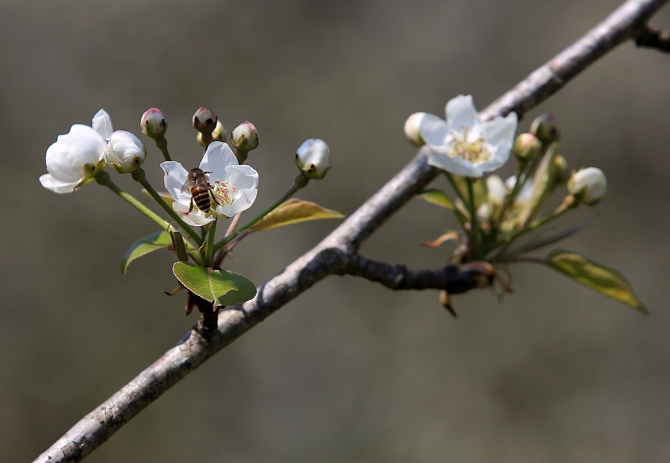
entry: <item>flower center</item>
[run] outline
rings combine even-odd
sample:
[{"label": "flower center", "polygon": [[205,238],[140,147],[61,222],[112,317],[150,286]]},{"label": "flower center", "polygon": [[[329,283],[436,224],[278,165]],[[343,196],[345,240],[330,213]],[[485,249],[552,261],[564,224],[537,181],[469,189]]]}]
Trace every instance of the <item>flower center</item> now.
[{"label": "flower center", "polygon": [[217,180],[211,187],[214,196],[218,203],[223,206],[232,204],[234,201],[234,196],[236,191],[235,187],[231,186],[229,182],[222,182]]},{"label": "flower center", "polygon": [[461,135],[460,133],[452,132],[453,139],[451,143],[451,149],[448,155],[453,158],[460,157],[473,164],[477,164],[488,161],[492,157],[486,146],[485,139],[480,135],[476,140],[470,140],[468,136],[469,128],[464,127]]}]

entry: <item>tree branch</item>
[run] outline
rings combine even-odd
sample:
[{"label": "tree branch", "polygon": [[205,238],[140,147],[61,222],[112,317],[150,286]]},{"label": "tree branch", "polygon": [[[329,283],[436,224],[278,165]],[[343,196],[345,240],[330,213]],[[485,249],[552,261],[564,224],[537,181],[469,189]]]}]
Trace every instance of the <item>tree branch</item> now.
[{"label": "tree branch", "polygon": [[[422,148],[412,161],[318,245],[288,266],[284,271],[261,286],[256,297],[242,305],[224,309],[219,316],[219,331],[208,341],[195,330],[190,331],[179,343],[110,398],[82,419],[35,461],[52,463],[80,461],[107,440],[118,430],[171,387],[209,358],[271,314],[328,275],[352,274],[364,277],[394,289],[418,289],[440,287],[453,283],[453,270],[424,271],[412,272],[401,266],[392,266],[368,260],[356,254],[362,242],[393,214],[436,177],[438,171],[427,164],[428,149]],[[488,119],[514,111],[520,116],[561,88],[589,65],[624,41],[637,36],[651,16],[669,0],[629,0],[583,37],[530,75],[483,111],[480,117]]]}]

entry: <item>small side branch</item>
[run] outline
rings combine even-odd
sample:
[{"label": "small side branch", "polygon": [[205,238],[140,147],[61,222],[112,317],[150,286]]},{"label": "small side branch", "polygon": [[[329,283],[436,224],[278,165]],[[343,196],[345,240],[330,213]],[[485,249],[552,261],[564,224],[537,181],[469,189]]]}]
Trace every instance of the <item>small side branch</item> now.
[{"label": "small side branch", "polygon": [[477,273],[470,270],[460,271],[457,266],[449,265],[443,268],[434,270],[411,270],[403,265],[394,265],[369,259],[357,254],[350,259],[344,273],[350,275],[364,278],[381,284],[392,290],[423,290],[428,289],[445,290],[451,294],[458,294],[476,288],[478,279],[474,278]]},{"label": "small side branch", "polygon": [[646,27],[641,30],[639,34],[635,39],[635,43],[637,47],[653,48],[665,53],[670,53],[670,31],[654,30],[648,27]]}]

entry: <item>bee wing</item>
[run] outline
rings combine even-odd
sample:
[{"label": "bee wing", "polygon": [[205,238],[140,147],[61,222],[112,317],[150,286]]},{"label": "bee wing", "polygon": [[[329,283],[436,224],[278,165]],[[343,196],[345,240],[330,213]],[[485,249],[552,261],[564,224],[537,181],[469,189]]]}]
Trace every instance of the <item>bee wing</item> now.
[{"label": "bee wing", "polygon": [[184,193],[190,190],[190,186],[188,178],[187,180],[183,185],[180,190],[180,192]]}]

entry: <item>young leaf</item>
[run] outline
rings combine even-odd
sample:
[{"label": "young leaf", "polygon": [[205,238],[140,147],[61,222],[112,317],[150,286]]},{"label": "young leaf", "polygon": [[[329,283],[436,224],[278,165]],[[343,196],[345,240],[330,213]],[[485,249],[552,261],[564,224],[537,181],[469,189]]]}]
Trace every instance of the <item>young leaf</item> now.
[{"label": "young leaf", "polygon": [[344,218],[344,215],[336,211],[324,208],[316,203],[302,200],[296,198],[292,198],[282,204],[264,217],[250,229],[255,232],[301,222],[322,219],[335,219]]},{"label": "young leaf", "polygon": [[421,192],[420,196],[429,203],[433,204],[452,210],[455,208],[453,201],[442,190],[436,189],[428,189]]},{"label": "young leaf", "polygon": [[256,288],[253,282],[242,275],[230,271],[222,270],[212,270],[192,264],[184,262],[176,262],[173,266],[173,272],[176,278],[188,289],[202,298],[211,302],[215,302],[220,306],[228,306],[238,304],[252,299],[256,294]]},{"label": "young leaf", "polygon": [[555,142],[549,148],[538,166],[533,179],[533,185],[530,198],[527,200],[522,210],[518,221],[517,228],[521,229],[532,221],[539,213],[547,197],[554,185],[556,169],[554,160],[558,154],[558,146]]},{"label": "young leaf", "polygon": [[172,240],[168,232],[164,231],[151,234],[133,243],[124,255],[120,263],[120,271],[124,276],[130,263],[136,259],[156,250],[167,248],[172,244]]},{"label": "young leaf", "polygon": [[548,265],[558,271],[580,283],[592,289],[626,304],[643,313],[648,314],[647,310],[634,293],[633,289],[628,281],[618,272],[588,260],[580,255],[564,251],[555,251],[548,256]]}]

